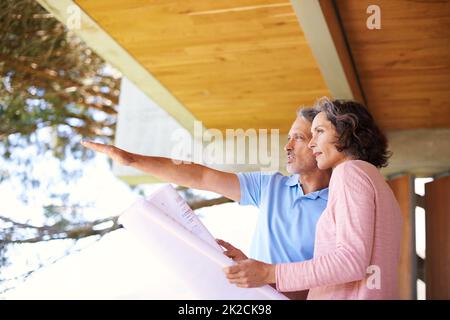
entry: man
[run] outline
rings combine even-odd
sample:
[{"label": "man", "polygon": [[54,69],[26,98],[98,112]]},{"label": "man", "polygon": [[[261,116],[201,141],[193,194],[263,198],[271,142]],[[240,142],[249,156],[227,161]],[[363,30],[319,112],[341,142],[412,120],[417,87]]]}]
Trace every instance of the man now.
[{"label": "man", "polygon": [[287,156],[287,171],[293,175],[287,177],[279,173],[271,174],[266,174],[259,172],[237,174],[218,171],[198,164],[176,164],[172,159],[134,154],[113,146],[89,142],[81,142],[84,146],[96,151],[104,153],[122,165],[131,166],[166,181],[191,188],[212,191],[222,195],[243,205],[253,205],[258,207],[260,211],[250,253],[252,259],[248,259],[242,252],[223,240],[218,241],[228,251],[224,252],[234,260],[254,264],[262,267],[267,264],[304,261],[313,258],[316,223],[326,206],[328,195],[328,187],[331,171],[325,171],[319,170],[314,156],[308,146],[311,136],[311,123],[315,114],[300,110],[290,129],[285,149]]}]

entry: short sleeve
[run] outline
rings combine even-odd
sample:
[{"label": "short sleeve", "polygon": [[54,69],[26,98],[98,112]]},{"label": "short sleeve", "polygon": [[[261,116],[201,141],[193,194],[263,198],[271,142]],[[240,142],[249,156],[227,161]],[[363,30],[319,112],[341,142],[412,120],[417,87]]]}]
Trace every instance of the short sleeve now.
[{"label": "short sleeve", "polygon": [[250,205],[259,206],[261,198],[261,172],[248,172],[244,173],[238,173],[237,175],[239,180],[240,186],[240,199],[239,204],[244,205]]},{"label": "short sleeve", "polygon": [[[247,172],[243,173],[237,173],[240,185],[240,199],[239,204],[244,205],[253,205],[259,207],[261,203],[261,198],[268,192],[267,188],[273,180],[277,175],[281,177],[283,176],[278,173],[251,172]],[[279,181],[279,178],[274,180]]]}]

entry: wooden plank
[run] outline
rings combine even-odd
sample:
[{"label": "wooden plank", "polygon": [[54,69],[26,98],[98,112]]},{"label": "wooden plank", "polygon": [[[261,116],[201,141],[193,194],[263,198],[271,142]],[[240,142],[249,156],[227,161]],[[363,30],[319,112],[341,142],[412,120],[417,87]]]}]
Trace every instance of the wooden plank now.
[{"label": "wooden plank", "polygon": [[295,116],[295,110],[302,105],[310,105],[319,97],[330,94],[309,46],[297,22],[291,3],[286,0],[189,0],[153,1],[131,0],[127,1],[115,0],[76,0],[77,4],[104,30],[124,48],[199,120],[203,121],[205,127],[223,130],[227,128],[279,128],[281,133],[287,133]]},{"label": "wooden plank", "polygon": [[403,221],[401,248],[401,253],[399,267],[399,291],[400,299],[405,300],[416,299],[416,281],[417,265],[415,245],[415,241],[414,204],[413,206],[414,196],[413,177],[409,175],[404,175],[387,181],[393,191],[401,209]]},{"label": "wooden plank", "polygon": [[426,214],[426,257],[425,261],[426,279],[426,293],[427,299],[450,299],[450,204],[450,176],[446,176],[425,184]]},{"label": "wooden plank", "polygon": [[[384,129],[391,129],[442,128],[450,126],[450,85],[450,1],[366,0],[335,0],[345,32],[369,108],[377,121]],[[369,5],[378,5],[381,11],[381,30],[371,30],[367,28],[366,22],[369,15],[366,11]]]}]

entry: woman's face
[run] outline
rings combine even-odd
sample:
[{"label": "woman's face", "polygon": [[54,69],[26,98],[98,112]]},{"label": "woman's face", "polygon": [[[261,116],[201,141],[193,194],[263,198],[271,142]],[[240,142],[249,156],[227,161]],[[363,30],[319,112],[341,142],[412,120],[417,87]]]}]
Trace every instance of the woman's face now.
[{"label": "woman's face", "polygon": [[334,168],[339,164],[351,158],[338,151],[335,145],[338,138],[335,126],[327,119],[325,112],[320,112],[314,119],[311,126],[312,138],[309,143],[308,147],[311,148],[316,159],[317,163],[319,169],[323,170],[331,168]]}]

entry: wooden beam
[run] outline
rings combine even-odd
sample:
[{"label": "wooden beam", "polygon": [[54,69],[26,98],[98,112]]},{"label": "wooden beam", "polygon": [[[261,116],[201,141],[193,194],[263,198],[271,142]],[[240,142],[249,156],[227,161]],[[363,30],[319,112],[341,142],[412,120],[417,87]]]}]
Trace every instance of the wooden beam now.
[{"label": "wooden beam", "polygon": [[426,256],[425,260],[426,284],[426,295],[427,299],[450,299],[450,208],[450,176],[446,176],[425,184],[426,214]]},{"label": "wooden beam", "polygon": [[353,63],[352,59],[339,18],[332,0],[291,0],[292,5],[296,14],[301,27],[316,59],[329,90],[334,98],[349,99],[355,100],[365,104],[366,102]]},{"label": "wooden beam", "polygon": [[138,62],[107,33],[72,0],[37,0],[41,5],[57,19],[67,26],[68,22],[72,21],[75,15],[74,12],[80,13],[80,28],[73,28],[72,31],[78,36],[93,50],[106,61],[119,71],[135,84],[151,99],[174,118],[179,124],[185,128],[193,135],[194,129],[194,122],[196,119],[171,93]]},{"label": "wooden beam", "polygon": [[403,221],[400,259],[398,272],[399,276],[399,295],[401,300],[415,300],[417,295],[416,291],[417,271],[417,258],[415,244],[415,203],[413,179],[412,175],[403,175],[387,181],[392,190],[399,204],[402,214]]}]

